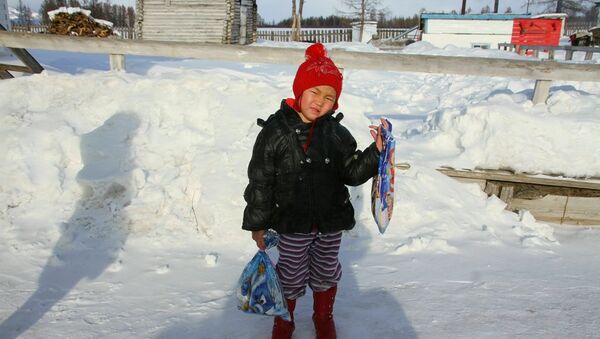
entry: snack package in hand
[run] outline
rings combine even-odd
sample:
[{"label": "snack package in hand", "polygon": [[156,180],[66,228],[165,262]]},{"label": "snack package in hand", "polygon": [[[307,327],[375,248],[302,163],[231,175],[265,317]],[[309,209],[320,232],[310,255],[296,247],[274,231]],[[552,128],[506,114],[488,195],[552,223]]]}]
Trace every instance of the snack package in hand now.
[{"label": "snack package in hand", "polygon": [[[244,312],[272,316],[279,316],[286,320],[290,321],[291,319],[281,285],[273,263],[265,251],[259,250],[244,269],[239,279],[236,291],[236,295],[238,302],[238,308]],[[268,249],[276,246],[278,239],[276,232],[270,230],[265,233],[265,243]]]},{"label": "snack package in hand", "polygon": [[383,149],[380,156],[377,175],[373,178],[373,182],[371,195],[372,201],[371,206],[373,215],[376,223],[381,234],[384,233],[391,219],[393,210],[394,198],[394,181],[395,141],[392,134],[392,124],[386,119],[388,128],[381,126],[381,132],[383,140]]}]

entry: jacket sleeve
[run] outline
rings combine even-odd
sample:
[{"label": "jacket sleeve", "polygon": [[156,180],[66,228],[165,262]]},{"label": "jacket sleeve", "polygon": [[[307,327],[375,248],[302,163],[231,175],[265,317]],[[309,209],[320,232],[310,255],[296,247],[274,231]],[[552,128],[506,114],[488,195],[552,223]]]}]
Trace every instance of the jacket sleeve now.
[{"label": "jacket sleeve", "polygon": [[363,151],[357,150],[357,145],[355,140],[348,130],[342,127],[342,131],[340,134],[344,160],[343,167],[342,176],[344,184],[352,186],[357,186],[364,183],[377,174],[380,153],[377,148],[374,142]]},{"label": "jacket sleeve", "polygon": [[253,150],[251,159],[248,168],[248,173],[249,183],[244,192],[244,198],[247,204],[244,211],[242,229],[251,231],[264,230],[268,228],[268,224],[274,207],[273,191],[274,185],[274,146],[272,142],[269,142],[268,131],[264,127],[257,137]]}]

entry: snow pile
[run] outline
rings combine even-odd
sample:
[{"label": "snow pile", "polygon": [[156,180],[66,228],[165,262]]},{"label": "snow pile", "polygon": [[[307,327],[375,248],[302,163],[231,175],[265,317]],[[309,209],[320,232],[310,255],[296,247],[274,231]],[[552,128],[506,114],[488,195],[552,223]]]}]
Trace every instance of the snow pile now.
[{"label": "snow pile", "polygon": [[420,41],[409,45],[402,49],[400,53],[411,54],[415,54],[419,55],[424,54],[430,55],[451,56],[476,57],[483,58],[517,59],[518,60],[531,60],[531,57],[523,56],[516,53],[497,49],[488,49],[474,48],[470,49],[457,47],[453,45],[448,45],[444,48],[434,47],[431,43],[424,41]]},{"label": "snow pile", "polygon": [[533,107],[527,97],[500,93],[480,104],[467,107],[463,111],[447,110],[431,116],[426,127],[422,131],[425,137],[431,136],[433,142],[443,145],[452,145],[457,156],[454,160],[448,163],[458,168],[472,168],[476,167],[493,169],[508,168],[521,172],[553,174],[574,177],[600,176],[600,153],[596,151],[600,126],[600,121],[596,109],[600,104],[600,98],[576,91],[558,91],[549,101],[547,106],[540,105]]},{"label": "snow pile", "polygon": [[65,13],[70,15],[78,13],[80,13],[86,16],[90,17],[91,13],[91,11],[89,10],[83,9],[79,7],[59,7],[58,9],[50,11],[47,13],[51,21],[54,20],[55,16],[60,13]]},{"label": "snow pile", "polygon": [[[3,90],[18,95],[2,100],[2,148],[8,152],[0,170],[7,181],[0,196],[6,209],[1,220],[15,233],[41,232],[50,241],[61,229],[46,226],[63,224],[94,225],[90,237],[106,237],[115,221],[124,226],[123,232],[157,237],[195,233],[207,239],[243,239],[239,227],[244,203],[242,194],[247,181],[245,171],[254,139],[259,130],[255,123],[257,117],[265,118],[277,108],[279,100],[290,94],[286,84],[292,81],[292,66],[285,75],[263,74],[265,67],[243,71],[219,68],[183,72],[179,69],[163,66],[152,69],[147,75],[98,73],[75,76],[49,73],[2,83]],[[517,216],[497,208],[488,215],[478,216],[488,203],[481,192],[467,193],[468,200],[453,203],[455,192],[465,192],[465,187],[432,170],[443,165],[469,168],[482,167],[508,167],[531,172],[559,172],[571,175],[596,175],[600,156],[591,150],[600,140],[592,131],[600,125],[599,119],[581,112],[551,113],[560,105],[575,107],[564,102],[534,107],[521,94],[499,94],[466,107],[440,106],[433,112],[413,117],[383,112],[397,128],[398,160],[412,162],[414,168],[398,180],[399,211],[390,228],[406,232],[407,220],[414,220],[415,230],[407,238],[416,239],[424,233],[422,223],[427,220],[432,198],[437,202],[430,222],[436,226],[426,234],[445,240],[454,239],[481,227],[482,220],[502,218],[518,224]],[[348,107],[344,122],[353,132],[362,148],[371,142],[366,127],[378,117],[377,99],[359,92],[379,87],[393,93],[403,87],[401,83],[391,88],[371,82],[362,71],[347,71],[347,91],[342,98],[342,107]],[[361,221],[369,226],[372,222],[366,199],[356,198]],[[466,207],[473,212],[463,213],[454,221],[437,224],[442,210],[451,215]],[[366,185],[353,191],[356,197],[369,196]],[[432,92],[445,99],[445,84]],[[591,96],[589,106],[598,103],[598,96]],[[484,87],[481,94],[490,95]],[[466,215],[474,220],[463,221]]]},{"label": "snow pile", "polygon": [[[533,61],[537,58],[530,56],[520,55],[512,51],[506,51],[494,48],[490,49],[470,48],[463,48],[452,45],[448,45],[443,48],[436,47],[428,42],[420,41],[406,47],[397,53],[434,55],[449,56],[474,57],[525,60]],[[585,60],[586,52],[574,52],[571,61],[565,61],[565,57],[566,51],[558,49],[555,53],[554,60],[558,62],[565,62],[570,63],[574,62],[589,63],[600,63],[600,54],[596,53],[593,55],[592,60]],[[559,46],[570,45],[568,38],[560,39]],[[548,53],[540,50],[539,59],[548,59]]]}]

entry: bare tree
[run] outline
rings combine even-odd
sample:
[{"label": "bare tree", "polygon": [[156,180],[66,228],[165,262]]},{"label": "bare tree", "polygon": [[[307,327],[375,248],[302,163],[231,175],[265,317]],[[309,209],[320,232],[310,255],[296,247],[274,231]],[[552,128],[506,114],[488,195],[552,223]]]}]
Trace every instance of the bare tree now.
[{"label": "bare tree", "polygon": [[589,5],[593,4],[595,2],[592,0],[531,0],[531,3],[542,7],[542,12],[549,13],[549,12],[562,13],[575,14],[585,12]]},{"label": "bare tree", "polygon": [[304,4],[304,0],[299,0],[299,8],[296,7],[296,0],[292,0],[292,14],[291,41],[300,41],[301,35],[301,25],[303,8]]},{"label": "bare tree", "polygon": [[32,12],[29,6],[23,4],[22,0],[19,0],[17,9],[18,13],[17,24],[23,26],[31,26],[32,22]]},{"label": "bare tree", "polygon": [[359,21],[360,25],[360,31],[359,36],[360,41],[364,40],[363,39],[364,27],[365,21],[369,20],[369,14],[373,13],[377,13],[383,11],[381,7],[381,0],[341,0],[341,3],[350,11],[340,11],[345,15],[351,16]]}]

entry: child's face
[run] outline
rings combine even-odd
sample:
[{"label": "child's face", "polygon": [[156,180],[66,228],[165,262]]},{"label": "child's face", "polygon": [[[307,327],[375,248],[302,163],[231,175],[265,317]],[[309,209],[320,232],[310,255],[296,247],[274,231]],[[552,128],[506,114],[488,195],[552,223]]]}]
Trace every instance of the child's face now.
[{"label": "child's face", "polygon": [[300,114],[302,121],[306,123],[311,122],[326,114],[332,110],[336,100],[336,92],[333,87],[326,85],[316,86],[304,91],[301,97],[300,106],[301,110]]}]

